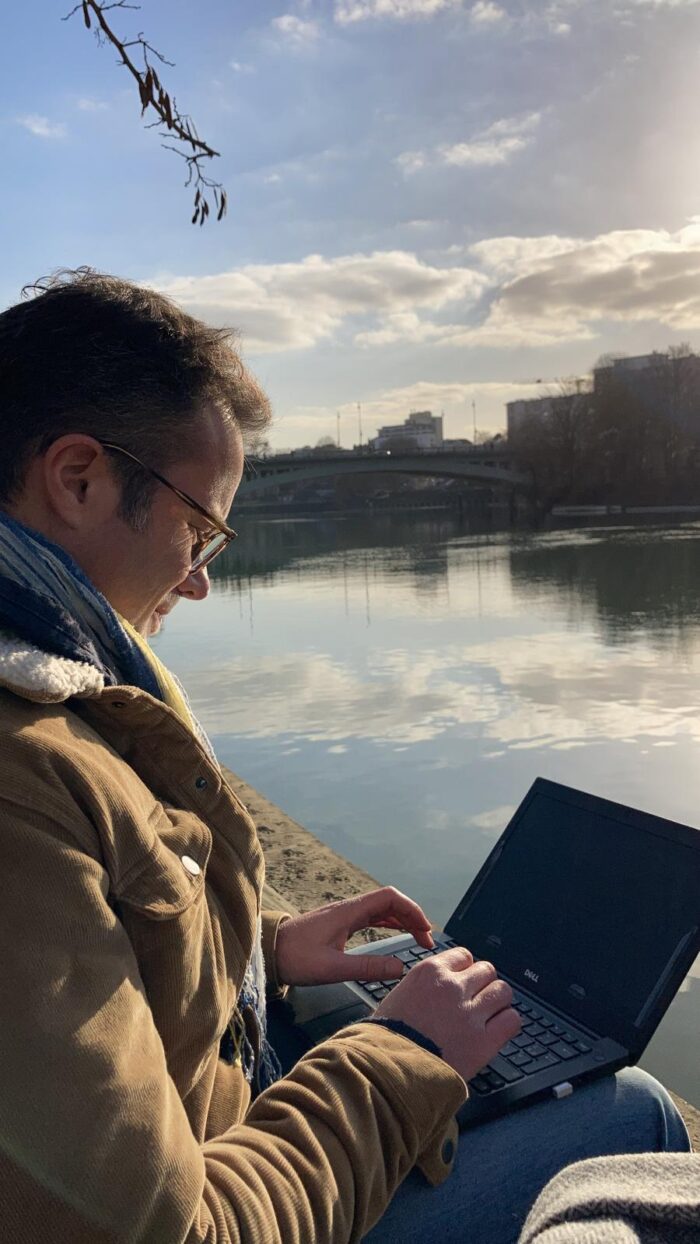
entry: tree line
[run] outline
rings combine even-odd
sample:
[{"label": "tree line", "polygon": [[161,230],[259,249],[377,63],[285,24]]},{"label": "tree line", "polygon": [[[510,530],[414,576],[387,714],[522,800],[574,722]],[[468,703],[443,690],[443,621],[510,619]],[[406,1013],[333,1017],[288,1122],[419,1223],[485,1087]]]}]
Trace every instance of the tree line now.
[{"label": "tree line", "polygon": [[700,357],[684,344],[650,356],[648,364],[637,370],[620,365],[612,356],[604,356],[595,367],[593,388],[582,392],[579,382],[565,382],[509,434],[509,443],[532,473],[535,501],[543,511],[562,504],[688,504],[700,502]]}]

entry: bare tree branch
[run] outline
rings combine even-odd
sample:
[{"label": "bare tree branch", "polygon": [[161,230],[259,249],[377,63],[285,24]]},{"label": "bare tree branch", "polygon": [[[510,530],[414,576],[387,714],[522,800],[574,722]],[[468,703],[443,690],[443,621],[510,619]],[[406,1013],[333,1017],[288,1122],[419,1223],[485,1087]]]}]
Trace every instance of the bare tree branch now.
[{"label": "bare tree branch", "polygon": [[[207,193],[213,195],[216,219],[220,221],[226,213],[228,204],[226,192],[221,183],[215,181],[204,173],[205,162],[219,157],[220,153],[200,138],[190,116],[179,111],[174,96],[169,95],[151,61],[155,58],[160,64],[172,67],[172,63],[146,41],[141,33],[133,40],[119,40],[104,14],[113,9],[137,10],[140,6],[119,0],[103,3],[98,0],[81,0],[62,20],[68,20],[78,12],[82,12],[85,26],[90,29],[94,28],[99,44],[108,43],[118,51],[118,63],[126,68],[137,84],[141,106],[142,118],[150,108],[157,116],[146,128],[159,128],[161,135],[175,140],[180,146],[170,142],[162,144],[165,149],[173,151],[186,161],[188,175],[184,186],[195,189],[192,223],[202,226],[211,213]],[[143,60],[143,67],[139,68],[129,51],[133,48],[138,49]]]}]

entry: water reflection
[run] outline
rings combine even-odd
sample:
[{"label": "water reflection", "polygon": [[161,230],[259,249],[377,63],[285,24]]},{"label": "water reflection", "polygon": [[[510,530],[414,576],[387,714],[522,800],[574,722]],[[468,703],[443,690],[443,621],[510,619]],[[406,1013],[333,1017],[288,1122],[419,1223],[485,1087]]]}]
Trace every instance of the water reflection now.
[{"label": "water reflection", "polygon": [[695,626],[700,610],[700,531],[695,524],[679,529],[610,530],[542,537],[513,543],[510,553],[510,571],[514,589],[524,601],[533,602],[549,598],[555,590],[585,617],[594,618],[604,639],[612,644],[634,632],[656,637],[663,644],[676,642],[688,625]]},{"label": "water reflection", "polygon": [[[180,606],[157,641],[158,651],[182,678],[221,758],[327,842],[377,877],[411,892],[439,922],[448,917],[532,781],[539,774],[692,824],[700,821],[695,792],[700,738],[699,600],[700,596],[700,527],[531,534],[469,531],[450,516],[413,519],[401,516],[319,522],[251,523],[240,541],[213,565],[213,590],[207,605]],[[698,978],[689,978],[649,1056],[673,1088],[700,1101],[693,1033],[700,1027]]]},{"label": "water reflection", "polygon": [[235,591],[252,579],[272,585],[282,573],[306,574],[308,561],[313,561],[316,574],[327,558],[337,575],[339,567],[356,569],[363,564],[362,552],[381,551],[386,568],[396,573],[413,575],[418,590],[438,591],[440,582],[447,574],[447,542],[464,527],[460,520],[449,515],[439,513],[414,519],[406,516],[386,514],[375,517],[356,516],[294,521],[256,520],[247,515],[242,538],[227,548],[211,567],[212,581]]}]

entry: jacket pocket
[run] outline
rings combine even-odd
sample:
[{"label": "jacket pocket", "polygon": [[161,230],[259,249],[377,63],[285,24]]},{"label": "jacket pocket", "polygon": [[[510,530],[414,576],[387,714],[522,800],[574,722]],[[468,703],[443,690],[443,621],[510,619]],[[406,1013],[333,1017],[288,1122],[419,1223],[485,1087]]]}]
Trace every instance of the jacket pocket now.
[{"label": "jacket pocket", "polygon": [[148,853],[125,874],[113,891],[116,911],[131,941],[153,1018],[162,1040],[170,1073],[183,1099],[191,1091],[210,1059],[214,1057],[235,1001],[227,973],[219,923],[209,906],[205,884],[205,871],[212,844],[210,831],[194,814],[160,807],[155,839]]},{"label": "jacket pocket", "polygon": [[157,804],[149,827],[153,832],[151,845],[118,881],[113,887],[113,895],[117,902],[153,920],[166,920],[174,918],[202,899],[204,893],[205,873],[212,846],[211,833],[202,821],[192,814],[173,810],[168,814],[161,805]]}]

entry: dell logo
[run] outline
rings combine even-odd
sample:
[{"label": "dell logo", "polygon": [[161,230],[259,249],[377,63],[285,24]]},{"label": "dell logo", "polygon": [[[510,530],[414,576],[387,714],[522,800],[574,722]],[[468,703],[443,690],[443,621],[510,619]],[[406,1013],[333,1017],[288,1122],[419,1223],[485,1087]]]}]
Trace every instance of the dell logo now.
[{"label": "dell logo", "polygon": [[525,969],[524,973],[524,977],[538,984],[539,979],[539,975],[530,969]]}]

